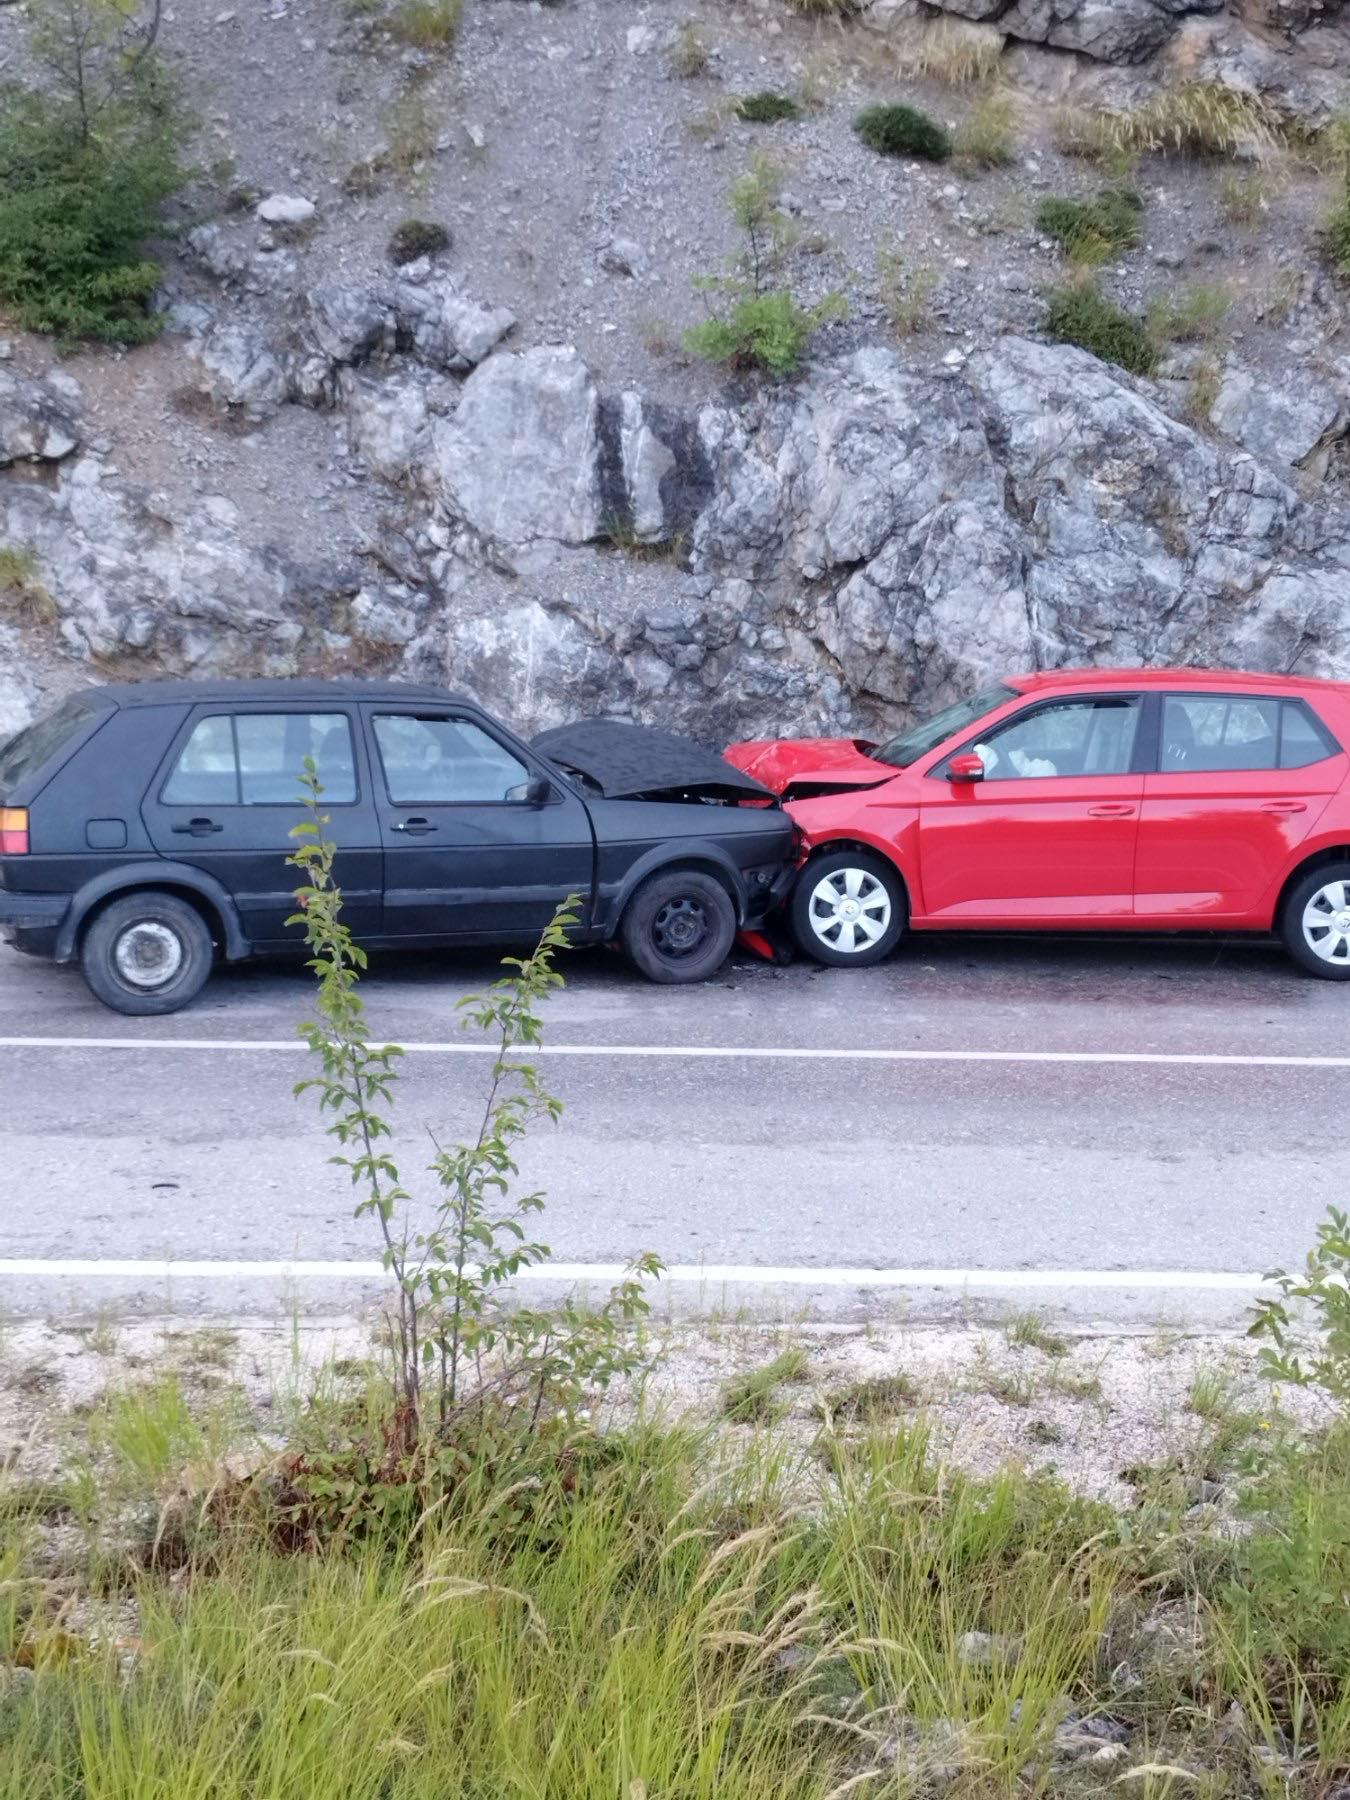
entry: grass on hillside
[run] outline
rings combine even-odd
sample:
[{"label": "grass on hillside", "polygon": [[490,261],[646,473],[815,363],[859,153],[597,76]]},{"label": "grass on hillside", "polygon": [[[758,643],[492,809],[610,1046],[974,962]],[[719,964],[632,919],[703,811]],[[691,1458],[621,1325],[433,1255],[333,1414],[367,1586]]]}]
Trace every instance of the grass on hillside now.
[{"label": "grass on hillside", "polygon": [[[531,1445],[514,1459],[493,1441],[411,1531],[294,1554],[274,1507],[275,1477],[241,1486],[229,1460],[249,1430],[227,1392],[194,1407],[172,1374],[105,1396],[87,1422],[87,1451],[61,1480],[0,1480],[0,1800],[657,1800],[825,1800],[851,1792],[916,1795],[939,1767],[948,1793],[968,1798],[1105,1793],[1319,1796],[1350,1757],[1350,1615],[1333,1599],[1350,1579],[1350,1434],[1341,1428],[1311,1450],[1279,1449],[1252,1490],[1255,1530],[1237,1541],[1189,1524],[1190,1482],[1219,1452],[1144,1488],[1143,1511],[1122,1515],[1016,1469],[979,1481],[942,1464],[921,1419],[885,1417],[889,1405],[839,1408],[866,1426],[796,1443],[775,1432],[736,1437],[649,1425]],[[310,1437],[332,1425],[344,1385],[333,1371],[278,1408],[278,1427]],[[81,1535],[84,1550],[56,1577],[39,1552],[44,1520]],[[1111,1745],[1109,1762],[1087,1762],[1072,1715],[1106,1722],[1087,1752]],[[377,1381],[357,1370],[356,1410],[385,1404]]]}]

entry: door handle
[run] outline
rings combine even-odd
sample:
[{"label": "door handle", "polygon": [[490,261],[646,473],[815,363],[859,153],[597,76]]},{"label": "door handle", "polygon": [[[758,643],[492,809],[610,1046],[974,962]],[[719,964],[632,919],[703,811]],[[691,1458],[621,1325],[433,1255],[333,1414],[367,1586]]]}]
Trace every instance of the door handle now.
[{"label": "door handle", "polygon": [[1283,800],[1263,803],[1261,810],[1265,812],[1280,815],[1293,815],[1307,811],[1306,803],[1298,800]]},{"label": "door handle", "polygon": [[1104,803],[1089,808],[1089,815],[1098,818],[1112,818],[1123,819],[1135,816],[1136,808],[1134,804],[1128,803]]},{"label": "door handle", "polygon": [[205,817],[196,817],[187,822],[173,825],[171,829],[174,833],[197,836],[203,836],[221,832],[224,828],[221,824]]},{"label": "door handle", "polygon": [[424,835],[436,832],[439,828],[426,818],[421,816],[393,822],[391,829],[411,835]]}]

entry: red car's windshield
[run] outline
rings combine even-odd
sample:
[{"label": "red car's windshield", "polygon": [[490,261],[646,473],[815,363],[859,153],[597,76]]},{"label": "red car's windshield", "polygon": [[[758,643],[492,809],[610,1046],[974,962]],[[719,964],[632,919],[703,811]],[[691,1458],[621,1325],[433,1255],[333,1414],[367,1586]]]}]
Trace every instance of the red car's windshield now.
[{"label": "red car's windshield", "polygon": [[901,735],[875,748],[869,753],[875,760],[900,768],[907,767],[948,738],[974,723],[989,712],[1017,697],[1016,690],[1000,683],[984,689],[967,699],[955,703]]}]

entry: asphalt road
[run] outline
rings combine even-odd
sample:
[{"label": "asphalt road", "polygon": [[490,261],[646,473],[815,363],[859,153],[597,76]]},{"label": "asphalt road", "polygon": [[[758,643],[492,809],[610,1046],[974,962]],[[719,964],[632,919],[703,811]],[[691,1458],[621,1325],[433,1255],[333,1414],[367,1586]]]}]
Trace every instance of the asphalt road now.
[{"label": "asphalt road", "polygon": [[[694,991],[650,988],[607,953],[577,954],[549,1011],[544,1071],[565,1109],[559,1126],[538,1126],[523,1156],[523,1179],[548,1191],[545,1235],[558,1259],[589,1280],[647,1248],[681,1271],[670,1291],[679,1304],[772,1306],[849,1318],[870,1311],[949,1312],[960,1304],[1051,1304],[1084,1319],[1235,1319],[1251,1301],[1251,1276],[1301,1257],[1325,1208],[1350,1193],[1344,1098],[1350,1085],[1350,990],[1299,976],[1275,949],[1261,945],[951,938],[916,940],[886,967],[856,974],[738,960],[722,981]],[[106,1305],[224,1312],[275,1308],[287,1295],[309,1310],[336,1311],[375,1291],[371,1224],[356,1220],[312,1101],[291,1097],[306,1060],[293,1035],[311,996],[304,971],[282,964],[223,971],[192,1010],[162,1021],[128,1021],[97,1006],[76,975],[0,951],[0,1314]],[[365,985],[373,1029],[409,1047],[397,1103],[405,1178],[425,1166],[431,1140],[463,1134],[480,1109],[487,1058],[463,1049],[454,1002],[495,972],[488,957],[382,959]]]}]

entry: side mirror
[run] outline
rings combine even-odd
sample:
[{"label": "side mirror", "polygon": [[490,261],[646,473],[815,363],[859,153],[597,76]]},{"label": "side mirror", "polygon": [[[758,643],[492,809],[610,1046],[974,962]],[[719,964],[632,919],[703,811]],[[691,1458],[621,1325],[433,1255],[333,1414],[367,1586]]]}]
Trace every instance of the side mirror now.
[{"label": "side mirror", "polygon": [[552,796],[552,786],[545,777],[536,775],[525,784],[523,797],[527,804],[538,807],[547,804]]},{"label": "side mirror", "polygon": [[985,773],[984,762],[979,755],[972,753],[954,755],[950,760],[947,772],[949,781],[955,784],[967,784],[983,781]]}]

